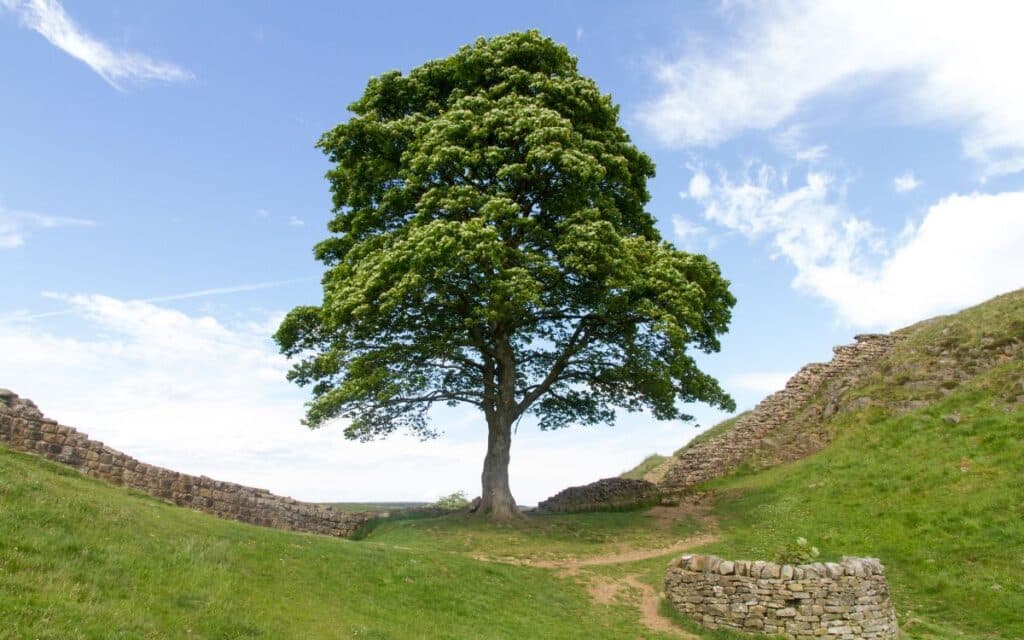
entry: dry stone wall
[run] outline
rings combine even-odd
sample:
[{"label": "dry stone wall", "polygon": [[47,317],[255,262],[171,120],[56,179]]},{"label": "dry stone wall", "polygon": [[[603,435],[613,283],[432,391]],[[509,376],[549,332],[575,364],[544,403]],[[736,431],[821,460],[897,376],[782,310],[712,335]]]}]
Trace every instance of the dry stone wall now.
[{"label": "dry stone wall", "polygon": [[[820,395],[827,395],[828,390],[843,388],[866,371],[874,363],[889,353],[893,345],[905,337],[898,334],[866,334],[856,336],[854,344],[834,347],[834,358],[828,363],[816,363],[805,366],[788,381],[784,389],[767,397],[750,412],[738,420],[730,430],[719,436],[687,448],[667,463],[668,469],[659,485],[666,491],[677,491],[701,482],[726,475],[762,448],[780,428],[797,419],[821,420],[824,416],[807,416],[807,412],[813,409],[811,400]],[[796,459],[808,455],[825,446],[826,442],[824,435],[804,440],[789,447],[783,459]],[[827,412],[828,406],[824,403],[822,410]]]},{"label": "dry stone wall", "polygon": [[264,490],[182,473],[143,463],[98,441],[92,440],[85,434],[46,418],[30,400],[20,398],[12,392],[0,388],[0,443],[17,451],[33,453],[50,460],[74,467],[86,475],[139,490],[166,501],[224,518],[269,527],[343,537],[353,536],[375,513],[349,513],[276,495]]},{"label": "dry stone wall", "polygon": [[660,501],[661,493],[657,485],[647,481],[621,478],[606,478],[587,485],[568,488],[538,504],[536,511],[550,513],[565,513],[615,509],[623,509],[649,506]]},{"label": "dry stone wall", "polygon": [[898,637],[898,626],[882,564],[877,559],[843,558],[842,562],[799,565],[724,560],[715,556],[693,555],[674,560],[669,566],[665,583],[665,594],[675,608],[710,629],[725,628],[763,634],[779,634],[792,639],[816,637],[838,640],[878,640]]}]

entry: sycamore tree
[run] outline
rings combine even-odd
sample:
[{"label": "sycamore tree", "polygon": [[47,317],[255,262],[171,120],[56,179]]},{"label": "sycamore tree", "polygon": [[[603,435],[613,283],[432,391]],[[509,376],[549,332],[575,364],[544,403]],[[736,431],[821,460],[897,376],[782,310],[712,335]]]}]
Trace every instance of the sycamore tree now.
[{"label": "sycamore tree", "polygon": [[346,420],[345,437],[367,441],[404,429],[426,438],[437,436],[427,418],[434,403],[469,404],[481,411],[488,435],[479,512],[504,520],[517,513],[508,477],[512,427],[529,413],[543,430],[614,421],[616,408],[648,412],[659,419],[689,420],[683,405],[697,401],[732,410],[735,405],[715,379],[698,369],[690,351],[717,352],[735,301],[717,265],[705,256],[682,252],[660,238],[653,216],[643,209],[649,198],[645,182],[655,174],[652,160],[633,146],[618,122],[618,107],[577,69],[577,62],[564,47],[534,31],[478,40],[447,58],[428,62],[406,74],[390,72],[370,80],[361,98],[349,106],[351,117],[321,137],[318,145],[334,165],[328,173],[336,215],[327,227],[332,234],[315,246],[315,256],[325,264],[322,305],[294,308],[274,336],[283,353],[296,360],[288,378],[313,390],[305,421],[313,429],[339,417]]}]

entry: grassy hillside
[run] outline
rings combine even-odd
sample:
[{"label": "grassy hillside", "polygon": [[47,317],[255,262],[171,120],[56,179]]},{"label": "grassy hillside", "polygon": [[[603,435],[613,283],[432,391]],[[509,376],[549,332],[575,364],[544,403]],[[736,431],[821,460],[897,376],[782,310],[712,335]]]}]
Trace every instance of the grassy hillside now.
[{"label": "grassy hillside", "polygon": [[706,549],[735,558],[767,558],[801,535],[820,547],[824,556],[863,555],[883,558],[902,625],[909,638],[1024,638],[1024,520],[1024,407],[1006,405],[1001,396],[1024,379],[1024,363],[1004,364],[931,407],[888,418],[877,408],[847,414],[837,420],[838,437],[829,448],[805,460],[745,477],[736,477],[709,484],[720,494],[714,510],[720,521],[720,540]]},{"label": "grassy hillside", "polygon": [[368,542],[355,542],[266,529],[231,522],[160,503],[148,497],[98,482],[46,461],[0,448],[0,635],[1,639],[156,638],[526,638],[662,638],[643,629],[629,606],[594,606],[582,585],[555,577],[552,571],[477,561],[467,556],[423,548],[412,552]]},{"label": "grassy hillside", "polygon": [[[1024,638],[1024,507],[1024,291],[1016,291],[960,313],[923,322],[902,331],[907,337],[858,387],[845,390],[836,413],[824,426],[834,439],[824,451],[801,461],[754,473],[746,466],[733,476],[697,487],[714,491],[719,540],[701,550],[739,558],[769,558],[798,537],[806,537],[833,560],[842,555],[874,555],[884,560],[906,638]],[[653,585],[661,580],[664,568],[648,562],[645,576]]]},{"label": "grassy hillside", "polygon": [[709,484],[721,495],[716,508],[723,536],[711,549],[731,555],[762,558],[799,536],[806,537],[831,556],[864,554],[881,557],[887,564],[897,606],[909,638],[1024,638],[1024,498],[1024,291],[1018,291],[952,316],[934,319],[903,330],[908,336],[859,388],[848,390],[837,415],[827,425],[835,440],[823,452],[797,463]]}]

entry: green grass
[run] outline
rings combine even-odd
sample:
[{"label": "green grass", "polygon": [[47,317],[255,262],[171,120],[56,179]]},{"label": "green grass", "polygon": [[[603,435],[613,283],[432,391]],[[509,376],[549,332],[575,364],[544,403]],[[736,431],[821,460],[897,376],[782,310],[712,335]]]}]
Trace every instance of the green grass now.
[{"label": "green grass", "polygon": [[594,606],[581,585],[555,576],[553,571],[483,562],[421,544],[416,551],[397,549],[390,545],[350,541],[265,529],[223,520],[164,504],[139,494],[103,484],[46,461],[0,448],[0,635],[1,639],[158,638],[526,638],[659,638],[638,625],[636,612],[624,606]]},{"label": "green grass", "polygon": [[612,554],[627,548],[652,549],[666,548],[691,535],[698,529],[698,523],[689,519],[678,520],[670,524],[662,524],[643,511],[622,511],[618,512],[595,512],[564,515],[534,515],[512,523],[495,525],[471,516],[458,514],[441,518],[411,520],[381,521],[366,538],[366,541],[412,549],[431,549],[506,558],[534,558],[557,559]]}]

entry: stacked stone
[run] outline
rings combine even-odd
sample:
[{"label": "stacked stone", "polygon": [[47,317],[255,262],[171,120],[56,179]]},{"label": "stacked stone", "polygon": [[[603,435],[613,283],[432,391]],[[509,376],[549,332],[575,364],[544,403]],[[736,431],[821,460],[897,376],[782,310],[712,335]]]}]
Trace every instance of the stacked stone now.
[{"label": "stacked stone", "polygon": [[537,512],[556,513],[565,513],[635,508],[657,504],[661,498],[661,493],[657,485],[647,481],[621,478],[606,478],[587,485],[570,487],[539,503],[537,507]]},{"label": "stacked stone", "polygon": [[276,495],[264,490],[182,473],[143,463],[100,442],[89,439],[87,435],[43,416],[34,403],[7,390],[0,389],[0,442],[13,450],[33,453],[53,461],[72,466],[86,475],[143,491],[162,500],[225,518],[268,527],[343,537],[352,536],[369,520],[377,516],[373,513],[349,513]]},{"label": "stacked stone", "polygon": [[821,563],[794,565],[757,561],[730,561],[713,556],[691,555],[670,562],[665,582],[665,595],[676,609],[709,629],[723,628],[761,634],[778,634],[791,639],[821,637],[837,640],[878,640],[898,637],[898,626],[883,568],[879,560],[845,557],[838,563]]},{"label": "stacked stone", "polygon": [[[827,388],[848,386],[850,380],[862,375],[867,367],[889,353],[893,345],[904,337],[898,334],[866,334],[856,336],[854,344],[835,347],[833,360],[826,364],[815,363],[805,366],[788,381],[784,389],[767,397],[750,412],[738,420],[730,430],[717,437],[687,448],[672,461],[660,484],[662,489],[669,492],[678,491],[701,482],[726,475],[752,456],[771,435],[809,410],[810,401]],[[803,443],[798,455],[788,456],[793,459],[807,455],[823,447],[828,442],[819,438]]]}]

